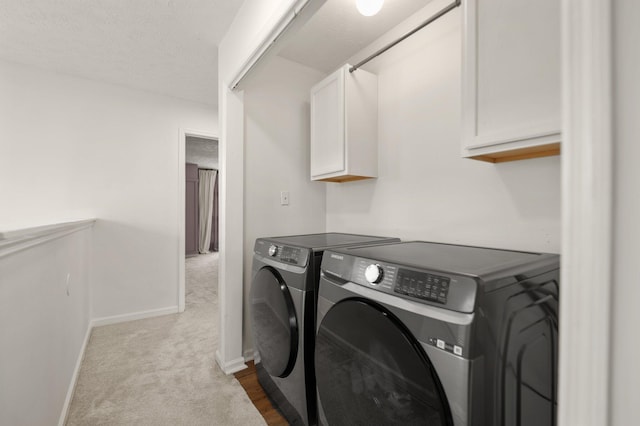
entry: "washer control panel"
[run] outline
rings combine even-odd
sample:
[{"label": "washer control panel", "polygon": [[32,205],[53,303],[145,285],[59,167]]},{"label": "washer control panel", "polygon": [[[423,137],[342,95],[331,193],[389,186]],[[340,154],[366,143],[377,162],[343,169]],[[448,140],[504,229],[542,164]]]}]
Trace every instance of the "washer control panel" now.
[{"label": "washer control panel", "polygon": [[399,294],[406,295],[443,304],[447,304],[447,298],[449,290],[450,278],[423,272],[399,268],[396,281],[394,288],[394,292]]},{"label": "washer control panel", "polygon": [[374,285],[380,284],[380,287],[394,293],[408,296],[441,304],[446,304],[447,302],[451,279],[448,277],[405,268],[401,268],[388,264],[373,263],[365,259],[358,259],[356,263],[356,272],[355,277],[357,282],[359,277],[364,277],[367,283]]},{"label": "washer control panel", "polygon": [[365,283],[370,286],[379,287],[383,289],[392,290],[397,268],[390,265],[385,265],[365,259],[357,259],[355,269],[355,273],[352,277],[353,281],[359,283]]},{"label": "washer control panel", "polygon": [[474,278],[437,271],[383,262],[379,260],[357,257],[337,252],[325,251],[322,264],[322,271],[328,280],[334,280],[337,286],[349,282],[402,298],[461,312],[473,312],[477,288],[477,284]]}]

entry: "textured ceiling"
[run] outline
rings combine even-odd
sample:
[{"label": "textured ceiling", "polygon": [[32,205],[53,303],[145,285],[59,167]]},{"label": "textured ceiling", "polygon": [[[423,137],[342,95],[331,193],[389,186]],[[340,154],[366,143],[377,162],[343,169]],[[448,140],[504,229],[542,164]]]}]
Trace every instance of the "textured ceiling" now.
[{"label": "textured ceiling", "polygon": [[[0,59],[107,82],[169,95],[217,106],[217,46],[226,32],[243,0],[0,0]],[[325,72],[330,72],[342,65],[348,58],[425,5],[431,0],[387,0],[379,14],[373,17],[363,17],[355,9],[355,0],[328,0],[313,17],[280,52],[281,56]]]},{"label": "textured ceiling", "polygon": [[0,0],[0,59],[98,80],[127,86],[210,104],[217,105],[217,46],[227,30],[243,0]]},{"label": "textured ceiling", "polygon": [[218,149],[218,141],[216,140],[200,138],[189,136],[186,137],[186,154],[185,158],[187,163],[193,163],[197,164],[202,168],[218,169],[219,156]]},{"label": "textured ceiling", "polygon": [[324,72],[331,72],[343,65],[352,56],[417,11],[425,7],[432,0],[386,0],[380,12],[376,16],[368,17],[361,16],[355,7],[355,0],[328,0],[285,47],[278,54],[283,57]]}]

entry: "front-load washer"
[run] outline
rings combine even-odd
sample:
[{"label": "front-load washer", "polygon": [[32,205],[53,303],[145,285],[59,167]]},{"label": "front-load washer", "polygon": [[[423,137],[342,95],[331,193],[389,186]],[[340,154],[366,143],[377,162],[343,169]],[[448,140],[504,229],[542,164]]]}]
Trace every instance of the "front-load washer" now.
[{"label": "front-load washer", "polygon": [[364,248],[326,250],[324,254],[319,287],[315,361],[319,422],[326,425],[430,425],[543,426],[555,424],[557,407],[557,372],[559,255],[522,252],[424,242],[408,242]]},{"label": "front-load washer", "polygon": [[269,398],[291,424],[314,425],[317,421],[314,371],[313,366],[317,287],[322,256],[324,249],[358,245],[397,242],[397,238],[380,237],[339,233],[316,234],[266,238],[260,238],[255,241],[250,301],[251,323],[255,346],[258,352],[256,367],[259,381]]}]

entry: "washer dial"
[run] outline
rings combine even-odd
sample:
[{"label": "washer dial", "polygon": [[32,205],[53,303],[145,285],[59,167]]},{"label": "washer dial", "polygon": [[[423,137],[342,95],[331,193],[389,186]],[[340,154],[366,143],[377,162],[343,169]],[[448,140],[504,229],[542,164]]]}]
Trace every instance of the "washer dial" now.
[{"label": "washer dial", "polygon": [[368,282],[372,284],[376,284],[380,282],[383,278],[384,272],[382,268],[379,264],[370,264],[365,271],[365,277]]}]

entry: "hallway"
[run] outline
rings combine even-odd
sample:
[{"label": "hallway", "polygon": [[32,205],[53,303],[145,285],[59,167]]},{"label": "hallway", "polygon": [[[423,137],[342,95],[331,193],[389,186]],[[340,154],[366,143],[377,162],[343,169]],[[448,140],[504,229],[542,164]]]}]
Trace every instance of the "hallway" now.
[{"label": "hallway", "polygon": [[88,345],[66,424],[77,425],[263,425],[264,421],[234,377],[224,375],[215,362],[214,357],[218,334],[217,287],[218,252],[186,259],[186,308],[184,313],[164,316],[94,328]]}]

